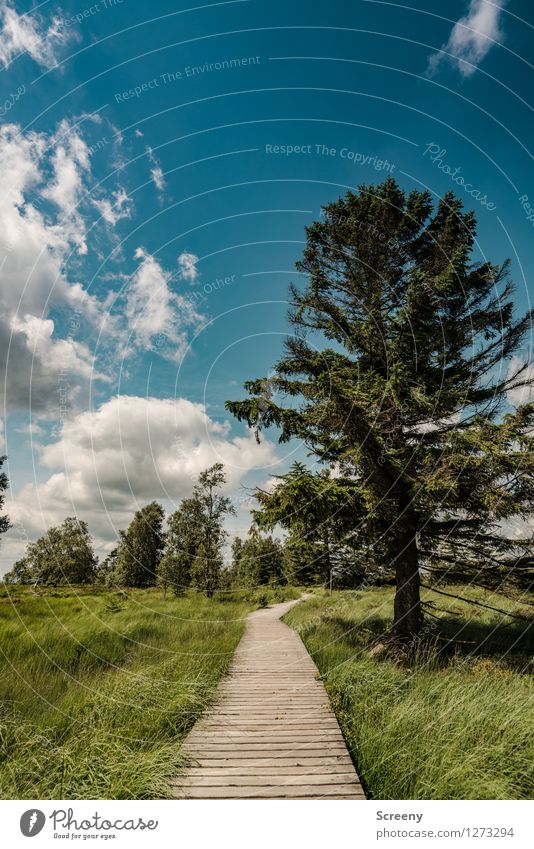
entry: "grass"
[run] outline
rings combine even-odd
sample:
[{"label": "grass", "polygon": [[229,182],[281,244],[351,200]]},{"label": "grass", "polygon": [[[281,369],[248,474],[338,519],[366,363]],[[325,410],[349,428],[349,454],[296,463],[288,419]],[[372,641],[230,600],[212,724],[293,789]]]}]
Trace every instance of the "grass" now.
[{"label": "grass", "polygon": [[292,588],[217,595],[212,600],[196,594],[164,600],[156,590],[118,593],[68,589],[51,590],[37,596],[26,588],[13,587],[0,590],[0,797],[4,799],[89,798],[130,799],[165,798],[169,796],[169,779],[184,765],[179,746],[194,723],[206,709],[242,635],[247,612],[268,602],[299,596],[299,591]]},{"label": "grass", "polygon": [[[37,595],[26,588],[0,588],[0,798],[86,798],[139,799],[168,797],[170,778],[182,769],[181,742],[197,719],[206,710],[241,636],[248,611],[301,594],[297,588],[259,589],[207,598],[194,594],[165,600],[157,590],[118,592],[60,589]],[[411,668],[374,657],[372,647],[391,624],[392,590],[381,589],[358,592],[319,593],[287,614],[286,620],[299,631],[321,672],[356,765],[371,797],[386,799],[531,799],[534,794],[534,687],[531,679],[533,639],[526,622],[504,622],[502,615],[424,591],[425,599],[437,604]],[[475,589],[456,589],[480,602],[530,615],[533,609]]]},{"label": "grass", "polygon": [[[369,795],[378,799],[533,799],[534,793],[534,688],[531,676],[534,630],[528,623],[510,620],[500,614],[424,591],[424,599],[437,605],[427,622],[425,636],[415,653],[415,660],[411,667],[373,656],[372,648],[391,625],[393,592],[387,588],[382,589],[318,595],[293,609],[285,619],[300,632],[321,673],[346,740]],[[532,608],[474,588],[446,588],[489,605],[532,616]]]}]

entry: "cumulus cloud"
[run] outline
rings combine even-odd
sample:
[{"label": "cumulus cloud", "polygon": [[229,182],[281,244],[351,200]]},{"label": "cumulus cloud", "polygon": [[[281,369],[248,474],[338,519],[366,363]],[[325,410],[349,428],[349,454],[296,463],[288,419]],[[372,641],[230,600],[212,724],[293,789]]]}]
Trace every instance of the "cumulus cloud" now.
[{"label": "cumulus cloud", "polygon": [[87,347],[71,338],[63,340],[57,338],[57,329],[51,312],[61,310],[75,316],[79,324],[98,325],[103,306],[95,296],[89,295],[79,281],[69,279],[64,267],[72,256],[83,256],[87,250],[87,226],[78,205],[89,189],[91,179],[88,149],[78,129],[63,121],[54,133],[23,133],[16,124],[5,124],[0,129],[0,275],[0,379],[5,402],[12,408],[32,409],[35,414],[49,408],[57,415],[58,397],[58,376],[53,369],[59,367],[68,368],[75,379],[87,380],[91,372],[91,357]]},{"label": "cumulus cloud", "polygon": [[[71,338],[61,339],[53,339],[54,323],[51,319],[43,319],[36,316],[27,315],[23,318],[16,316],[12,320],[11,325],[14,332],[24,336],[29,352],[38,351],[40,357],[48,369],[59,375],[63,374],[76,375],[88,379],[92,376],[93,366],[93,359],[90,351],[86,344]],[[105,379],[103,375],[98,374],[98,379]],[[31,381],[30,379],[29,387],[31,391]]]},{"label": "cumulus cloud", "polygon": [[79,132],[66,121],[62,121],[57,131],[50,141],[51,155],[52,178],[41,192],[42,197],[55,204],[66,235],[70,241],[81,255],[87,253],[86,230],[79,206],[81,200],[85,192],[84,177],[90,173],[90,154],[89,149]]},{"label": "cumulus cloud", "polygon": [[468,77],[472,75],[493,46],[502,42],[504,37],[501,27],[501,18],[503,9],[506,4],[506,0],[470,0],[466,15],[456,22],[447,41],[438,52],[430,57],[428,69],[430,74],[435,73],[443,60],[447,60],[453,62],[464,77]]},{"label": "cumulus cloud", "polygon": [[33,60],[46,69],[57,67],[58,63],[57,52],[73,36],[72,32],[62,27],[59,17],[54,16],[48,25],[42,25],[37,16],[30,14],[18,14],[13,4],[4,0],[0,0],[0,62],[6,68],[10,65],[11,61],[21,54],[28,54]]},{"label": "cumulus cloud", "polygon": [[180,362],[187,347],[190,330],[200,327],[205,318],[198,313],[193,303],[187,298],[172,291],[170,286],[171,276],[169,272],[165,271],[158,261],[141,247],[135,251],[135,257],[139,262],[138,268],[131,278],[127,288],[125,314],[128,324],[128,331],[135,347],[144,350],[155,350],[170,361]]},{"label": "cumulus cloud", "polygon": [[198,258],[195,254],[185,251],[178,256],[177,260],[179,268],[179,274],[181,278],[194,283],[200,275],[200,273],[197,268]]},{"label": "cumulus cloud", "polygon": [[7,506],[10,517],[32,540],[68,515],[77,515],[87,520],[101,548],[116,537],[117,528],[126,526],[137,507],[153,499],[163,501],[169,510],[175,509],[181,499],[189,495],[200,471],[216,462],[223,462],[227,473],[227,491],[235,490],[248,472],[276,465],[275,446],[266,440],[259,447],[251,433],[231,438],[228,425],[219,423],[210,418],[203,405],[182,398],[165,399],[123,396],[110,399],[95,411],[77,414],[64,423],[59,439],[41,448],[39,459],[41,467],[49,470],[49,476],[43,483],[27,485]]}]

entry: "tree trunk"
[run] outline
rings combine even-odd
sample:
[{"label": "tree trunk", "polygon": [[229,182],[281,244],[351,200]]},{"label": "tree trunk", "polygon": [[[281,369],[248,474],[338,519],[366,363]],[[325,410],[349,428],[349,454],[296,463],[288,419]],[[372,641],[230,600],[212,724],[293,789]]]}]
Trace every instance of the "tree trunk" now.
[{"label": "tree trunk", "polygon": [[393,633],[403,641],[409,641],[418,635],[422,625],[422,612],[420,598],[420,581],[418,551],[415,530],[407,528],[398,536],[399,550],[395,559],[396,581],[396,592],[394,602],[394,610]]}]

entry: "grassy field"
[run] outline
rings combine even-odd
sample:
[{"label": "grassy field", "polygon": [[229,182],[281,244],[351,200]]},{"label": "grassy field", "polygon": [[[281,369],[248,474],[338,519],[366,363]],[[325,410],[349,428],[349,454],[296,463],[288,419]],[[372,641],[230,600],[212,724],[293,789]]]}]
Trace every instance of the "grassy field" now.
[{"label": "grassy field", "polygon": [[[169,778],[183,765],[180,750],[182,739],[209,704],[241,636],[247,612],[268,602],[297,597],[300,591],[292,588],[223,595],[210,599],[194,594],[164,600],[158,590],[131,591],[126,594],[85,590],[58,590],[36,595],[26,588],[0,588],[0,798],[166,798]],[[373,656],[373,647],[391,623],[392,593],[390,589],[328,593],[322,591],[287,614],[287,621],[298,630],[321,671],[348,744],[369,794],[376,798],[526,799],[534,797],[534,686],[531,678],[533,635],[525,622],[504,621],[500,614],[425,592],[438,606],[427,620],[425,639],[412,668]],[[458,591],[484,603],[531,615],[533,610],[488,593],[458,587]]]},{"label": "grassy field", "polygon": [[[322,594],[294,608],[285,619],[298,630],[321,672],[348,745],[370,797],[382,799],[533,799],[534,791],[534,687],[531,675],[534,629],[524,622],[514,621],[496,613],[424,591],[424,598],[437,604],[432,613],[439,619],[427,618],[424,646],[419,649],[413,667],[374,657],[373,646],[391,624],[393,592],[389,589]],[[463,587],[455,592],[489,605],[533,616],[533,607],[523,607],[498,595]]]},{"label": "grassy field", "polygon": [[246,613],[270,600],[295,597],[300,593],[290,588],[235,595],[221,595],[210,600],[195,594],[164,600],[158,590],[130,591],[126,594],[80,590],[56,590],[37,595],[24,588],[13,587],[0,589],[0,798],[97,798],[126,799],[165,798],[168,794],[168,779],[181,767],[180,743],[212,698],[217,684],[228,665],[242,633]]}]

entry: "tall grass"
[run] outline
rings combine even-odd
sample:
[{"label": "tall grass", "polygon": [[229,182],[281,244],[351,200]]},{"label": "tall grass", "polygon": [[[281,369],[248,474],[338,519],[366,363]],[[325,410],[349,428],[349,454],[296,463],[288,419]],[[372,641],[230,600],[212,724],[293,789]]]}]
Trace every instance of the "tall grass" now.
[{"label": "tall grass", "polygon": [[168,779],[183,765],[179,744],[213,697],[219,679],[226,669],[244,629],[244,619],[256,602],[226,595],[210,600],[196,594],[164,601],[156,591],[134,591],[127,594],[60,591],[37,596],[17,588],[0,593],[0,797],[5,798],[160,798],[168,796]]},{"label": "tall grass", "polygon": [[[531,799],[534,794],[534,685],[528,674],[532,669],[533,632],[526,622],[510,624],[499,614],[439,596],[439,609],[433,611],[438,620],[429,619],[426,634],[411,667],[373,657],[372,646],[391,623],[392,590],[384,589],[359,593],[335,593],[331,596],[317,597],[293,609],[285,619],[298,630],[320,669],[352,756],[371,797],[383,799]],[[521,610],[519,605],[485,592],[462,588],[461,594],[500,608]],[[533,609],[526,607],[521,611],[527,616]],[[426,600],[437,599],[427,592]]]}]

